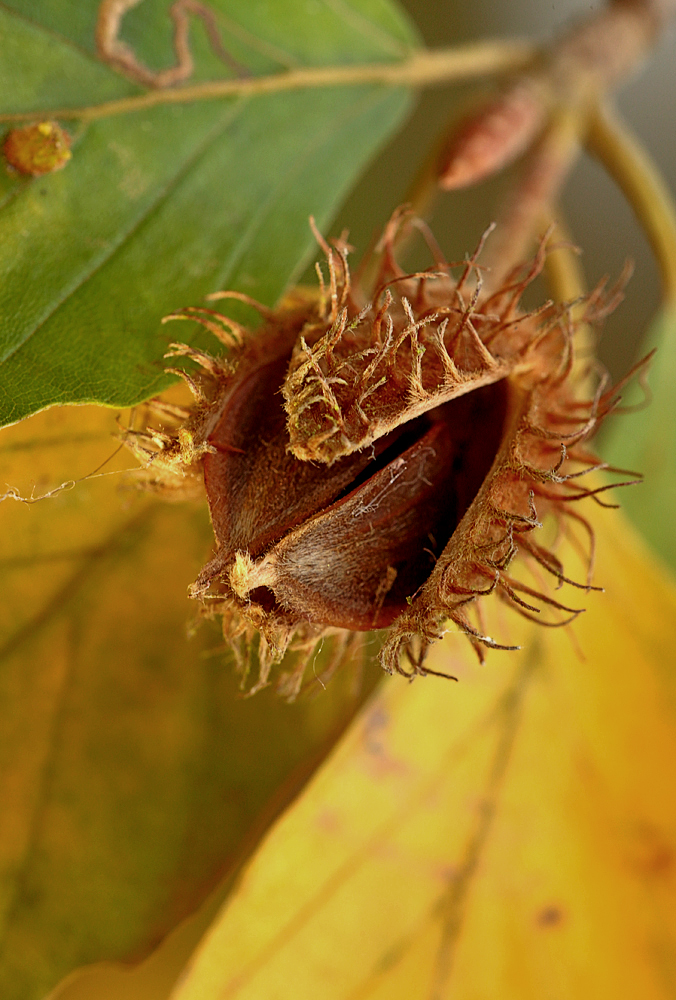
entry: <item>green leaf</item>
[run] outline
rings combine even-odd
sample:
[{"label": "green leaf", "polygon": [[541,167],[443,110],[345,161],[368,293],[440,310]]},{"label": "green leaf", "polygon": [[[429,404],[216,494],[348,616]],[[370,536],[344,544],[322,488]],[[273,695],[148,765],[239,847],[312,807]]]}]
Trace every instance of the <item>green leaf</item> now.
[{"label": "green leaf", "polygon": [[[676,308],[666,307],[656,320],[648,336],[648,349],[657,348],[656,353],[650,364],[648,379],[652,397],[647,407],[632,415],[616,417],[609,433],[602,441],[602,457],[611,464],[641,473],[645,478],[643,483],[623,491],[622,506],[661,558],[676,571],[676,534],[673,527],[676,514],[676,360]],[[642,393],[637,385],[624,395],[623,402],[629,405],[641,403]]]},{"label": "green leaf", "polygon": [[[411,100],[406,90],[365,86],[306,90],[157,107],[76,124],[65,123],[73,138],[72,159],[63,171],[38,178],[5,175],[0,182],[0,424],[7,424],[54,403],[95,402],[124,407],[149,397],[170,384],[161,360],[172,337],[160,318],[222,287],[237,288],[270,305],[302,270],[314,244],[306,221],[311,213],[324,226],[366,163],[404,116]],[[393,5],[382,0],[279,0],[275,3],[213,0],[224,48],[252,74],[278,72],[290,66],[401,59],[416,39]],[[98,59],[93,48],[97,3],[64,7],[58,0],[15,0],[0,9],[2,113],[33,111],[45,118],[52,109],[87,106],[135,94],[140,89]],[[168,0],[145,0],[124,19],[122,37],[148,65],[160,68],[173,65]],[[197,81],[232,75],[211,50],[200,22],[191,29]]]},{"label": "green leaf", "polygon": [[[40,1000],[70,969],[102,959],[140,959],[180,920],[193,912],[222,878],[226,892],[235,872],[278,811],[293,797],[382,673],[371,663],[361,685],[354,669],[341,670],[318,699],[303,698],[290,706],[269,690],[242,701],[233,665],[216,626],[206,623],[189,639],[188,627],[197,610],[185,591],[208,555],[213,539],[204,505],[170,505],[134,491],[119,492],[119,475],[88,480],[31,506],[4,499],[0,593],[0,996],[5,1000]],[[0,478],[28,496],[88,474],[113,452],[114,414],[107,409],[54,408],[4,432],[0,457]],[[330,640],[314,665],[318,675],[331,651]],[[117,456],[118,468],[130,466],[127,454]],[[352,661],[359,671],[361,654]]]}]

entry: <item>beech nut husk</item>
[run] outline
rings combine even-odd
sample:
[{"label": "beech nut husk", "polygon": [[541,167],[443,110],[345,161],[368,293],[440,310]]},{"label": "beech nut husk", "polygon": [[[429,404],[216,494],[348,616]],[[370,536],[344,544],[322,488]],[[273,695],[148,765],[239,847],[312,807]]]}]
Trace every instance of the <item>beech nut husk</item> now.
[{"label": "beech nut husk", "polygon": [[[531,313],[519,306],[523,291],[544,265],[545,247],[491,296],[483,296],[477,253],[455,268],[444,261],[430,236],[434,267],[409,275],[398,266],[393,247],[404,225],[424,226],[402,208],[393,215],[382,237],[376,282],[369,295],[351,282],[347,245],[341,238],[329,246],[315,229],[327,262],[317,290],[297,289],[274,311],[235,291],[209,297],[241,300],[258,309],[263,323],[255,333],[212,308],[188,307],[166,319],[195,319],[209,329],[227,350],[218,357],[175,343],[169,355],[197,362],[196,371],[179,371],[195,395],[195,407],[185,411],[157,400],[151,409],[162,420],[162,429],[127,432],[127,442],[144,459],[146,484],[182,496],[205,487],[215,538],[215,552],[189,591],[212,614],[221,614],[226,638],[250,644],[258,632],[259,688],[289,647],[311,651],[322,635],[387,630],[380,653],[383,668],[410,676],[426,673],[424,653],[451,623],[468,636],[481,659],[486,647],[506,649],[471,620],[472,607],[493,591],[520,613],[550,625],[565,624],[581,612],[558,601],[545,585],[532,587],[509,574],[511,562],[521,556],[555,587],[568,579],[557,556],[540,540],[543,518],[572,519],[588,533],[591,554],[594,533],[575,502],[609,487],[586,488],[579,478],[601,463],[584,445],[617,399],[603,379],[575,361],[576,328],[600,322],[622,293],[596,289],[581,311],[550,303]],[[285,693],[293,697],[302,682],[305,659],[286,681]],[[591,576],[577,585],[591,590]]]}]

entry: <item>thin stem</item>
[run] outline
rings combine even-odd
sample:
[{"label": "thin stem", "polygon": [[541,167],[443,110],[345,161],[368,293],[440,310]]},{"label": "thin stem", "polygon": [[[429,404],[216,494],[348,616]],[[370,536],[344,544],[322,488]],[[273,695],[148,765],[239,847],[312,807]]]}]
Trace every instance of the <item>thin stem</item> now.
[{"label": "thin stem", "polygon": [[561,303],[575,301],[584,298],[587,292],[587,287],[578,251],[574,245],[567,227],[562,220],[561,209],[557,207],[552,213],[544,213],[542,221],[542,231],[552,230],[551,242],[557,245],[555,249],[549,251],[545,263],[545,271],[549,288],[555,301]]},{"label": "thin stem", "polygon": [[584,120],[578,109],[572,110],[561,108],[555,115],[549,127],[527,156],[512,189],[508,194],[495,231],[482,258],[483,265],[489,269],[485,275],[483,295],[488,296],[503,284],[508,274],[527,257],[532,239],[543,218],[548,214],[571,167],[578,155],[580,146],[580,134]]},{"label": "thin stem", "polygon": [[545,273],[548,287],[554,300],[559,303],[578,303],[571,307],[571,315],[576,325],[574,369],[574,381],[582,388],[588,389],[592,393],[593,375],[589,370],[588,360],[589,354],[595,353],[596,333],[589,324],[582,321],[586,306],[586,298],[588,289],[579,253],[563,218],[561,208],[557,205],[551,213],[545,212],[542,218],[542,232],[551,229],[551,242],[557,247],[548,252],[545,262]]},{"label": "thin stem", "polygon": [[493,74],[521,70],[529,64],[537,51],[535,46],[526,42],[494,40],[446,49],[417,51],[401,62],[339,66],[301,68],[265,76],[215,80],[200,84],[172,89],[153,90],[139,95],[83,107],[31,111],[0,115],[0,122],[33,120],[44,117],[90,121],[167,104],[178,104],[240,96],[244,97],[268,93],[320,87],[354,86],[368,84],[421,87],[437,85]]},{"label": "thin stem", "polygon": [[[605,95],[641,65],[669,17],[676,13],[676,0],[612,0],[607,6],[572,28],[531,64],[527,72],[510,81],[506,88],[461,125],[449,143],[440,181],[442,187],[449,189],[475,182],[509,164],[533,139],[544,119],[550,123],[526,154],[516,180],[502,208],[495,234],[489,242],[482,263],[491,268],[484,284],[484,296],[493,293],[528,252],[530,242],[538,233],[544,213],[549,215],[563,185]],[[613,134],[612,126],[597,122],[599,153],[609,171],[620,181],[652,238],[665,278],[665,287],[671,296],[676,257],[665,241],[674,232],[672,211],[664,211],[669,198],[647,161],[643,163],[628,137]]]},{"label": "thin stem", "polygon": [[605,105],[597,107],[590,117],[587,144],[590,151],[598,158],[626,196],[646,234],[659,265],[665,300],[676,306],[676,210],[670,191],[649,155],[636,138],[619,119],[614,111]]}]

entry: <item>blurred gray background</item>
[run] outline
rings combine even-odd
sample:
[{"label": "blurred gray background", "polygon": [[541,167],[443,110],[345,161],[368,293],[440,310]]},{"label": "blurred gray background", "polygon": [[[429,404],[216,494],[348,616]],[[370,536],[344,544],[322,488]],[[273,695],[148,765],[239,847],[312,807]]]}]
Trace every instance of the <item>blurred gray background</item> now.
[{"label": "blurred gray background", "polygon": [[[596,162],[584,154],[567,183],[562,202],[575,243],[583,249],[583,266],[590,286],[607,273],[616,278],[627,258],[634,260],[635,268],[624,302],[606,324],[601,345],[601,357],[615,378],[624,373],[640,350],[640,342],[659,303],[659,277],[646,242],[619,190]],[[470,85],[431,89],[423,92],[412,117],[369,170],[337,218],[333,232],[349,227],[351,241],[361,252],[404,196],[424,152],[430,148],[459,103],[461,107],[483,84],[476,81]],[[568,0],[473,0],[469,4],[456,0],[401,0],[429,47],[448,46],[482,38],[515,36],[546,40],[559,29],[599,8],[603,4]],[[639,75],[630,80],[617,95],[616,105],[657,162],[672,191],[676,191],[676,38],[672,28]],[[456,260],[474,247],[482,231],[494,217],[506,176],[484,182],[469,191],[441,195],[430,222],[448,258]]]}]

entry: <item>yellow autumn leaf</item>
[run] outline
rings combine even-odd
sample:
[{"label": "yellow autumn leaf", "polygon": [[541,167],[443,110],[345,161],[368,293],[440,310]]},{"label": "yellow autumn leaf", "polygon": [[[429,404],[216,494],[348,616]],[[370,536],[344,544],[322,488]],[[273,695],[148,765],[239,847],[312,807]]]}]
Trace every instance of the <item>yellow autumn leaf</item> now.
[{"label": "yellow autumn leaf", "polygon": [[594,518],[600,550],[596,576],[606,593],[585,595],[588,610],[567,633],[508,621],[494,605],[490,627],[524,643],[521,654],[492,654],[482,669],[467,656],[461,636],[450,636],[432,652],[431,666],[457,674],[458,685],[427,677],[410,685],[396,676],[381,687],[303,794],[272,829],[192,959],[170,1000],[469,1000],[668,998],[676,991],[676,703],[676,588],[655,566],[619,511],[604,511]]},{"label": "yellow autumn leaf", "polygon": [[[167,504],[125,485],[118,471],[136,464],[126,450],[119,453],[95,477],[82,480],[115,452],[115,412],[93,407],[54,408],[4,431],[0,440],[0,489],[3,538],[0,568],[0,996],[5,1000],[40,1000],[69,971],[91,961],[141,959],[220,882],[224,887],[279,809],[291,799],[346,724],[380,670],[373,669],[361,695],[349,674],[341,674],[324,697],[289,706],[270,691],[248,701],[239,697],[238,680],[217,628],[207,625],[187,635],[196,611],[186,592],[214,542],[204,504]],[[46,495],[40,502],[17,502]]]}]

